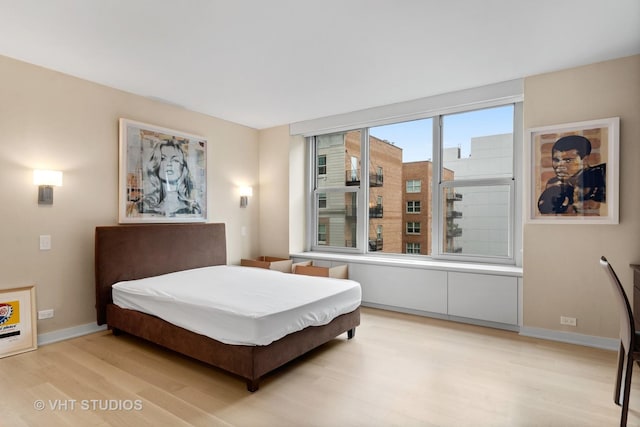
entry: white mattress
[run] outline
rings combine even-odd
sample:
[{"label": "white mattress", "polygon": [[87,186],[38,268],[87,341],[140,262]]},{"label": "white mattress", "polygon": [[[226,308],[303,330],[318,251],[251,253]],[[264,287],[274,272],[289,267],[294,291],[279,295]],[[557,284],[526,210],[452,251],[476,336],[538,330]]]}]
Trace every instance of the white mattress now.
[{"label": "white mattress", "polygon": [[359,306],[361,301],[361,289],[359,283],[349,280],[298,275],[258,268],[222,265],[184,271],[143,279],[119,282],[113,285],[113,302],[120,307],[139,311],[159,317],[173,324],[228,344],[251,345],[266,345],[287,335],[310,326],[317,326],[326,324],[339,315],[351,312]]}]

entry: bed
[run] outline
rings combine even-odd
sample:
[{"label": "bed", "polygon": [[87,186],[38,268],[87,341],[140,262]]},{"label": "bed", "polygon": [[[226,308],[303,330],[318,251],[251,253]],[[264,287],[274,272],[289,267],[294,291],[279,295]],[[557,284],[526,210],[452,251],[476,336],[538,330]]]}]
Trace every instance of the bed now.
[{"label": "bed", "polygon": [[[281,337],[265,345],[230,344],[190,330],[143,311],[114,305],[112,285],[120,283],[192,270],[197,270],[227,265],[225,230],[224,224],[209,223],[205,224],[175,224],[127,225],[96,227],[95,240],[95,275],[97,324],[106,324],[116,335],[125,332],[222,369],[245,379],[249,392],[258,390],[260,380],[264,375],[344,333],[350,340],[354,337],[355,329],[360,323],[360,306],[344,314],[340,314],[328,323],[317,326],[309,326]],[[270,273],[284,275],[288,280],[300,276],[276,272]],[[251,269],[251,267],[235,267],[239,269]],[[232,267],[222,267],[226,270]]]}]

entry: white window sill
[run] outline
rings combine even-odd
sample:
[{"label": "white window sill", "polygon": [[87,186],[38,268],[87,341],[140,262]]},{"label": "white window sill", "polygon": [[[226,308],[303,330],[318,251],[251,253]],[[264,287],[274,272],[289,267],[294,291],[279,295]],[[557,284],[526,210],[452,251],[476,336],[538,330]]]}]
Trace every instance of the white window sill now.
[{"label": "white window sill", "polygon": [[440,270],[472,273],[522,277],[522,267],[508,265],[464,262],[459,262],[446,260],[420,259],[403,256],[397,257],[386,255],[377,255],[351,254],[324,252],[303,252],[299,253],[291,253],[289,257],[316,260],[346,262],[392,266],[410,268],[419,268],[429,270]]}]

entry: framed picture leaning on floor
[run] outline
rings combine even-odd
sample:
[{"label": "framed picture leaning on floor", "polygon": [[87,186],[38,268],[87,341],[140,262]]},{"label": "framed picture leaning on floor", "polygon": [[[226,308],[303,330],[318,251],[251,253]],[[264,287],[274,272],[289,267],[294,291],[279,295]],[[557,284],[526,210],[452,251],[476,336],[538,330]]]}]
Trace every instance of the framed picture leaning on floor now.
[{"label": "framed picture leaning on floor", "polygon": [[32,285],[19,288],[7,289],[0,289],[0,358],[37,349],[37,328],[36,317],[35,286]]}]

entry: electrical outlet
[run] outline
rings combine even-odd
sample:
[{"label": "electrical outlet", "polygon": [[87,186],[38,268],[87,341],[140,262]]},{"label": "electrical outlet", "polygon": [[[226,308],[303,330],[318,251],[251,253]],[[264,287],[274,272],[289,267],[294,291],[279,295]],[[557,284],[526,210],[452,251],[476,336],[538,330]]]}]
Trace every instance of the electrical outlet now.
[{"label": "electrical outlet", "polygon": [[39,320],[44,319],[54,318],[54,309],[45,309],[47,310],[42,310],[38,311],[38,318]]},{"label": "electrical outlet", "polygon": [[39,238],[39,246],[40,250],[51,250],[51,236],[49,235],[40,235]]},{"label": "electrical outlet", "polygon": [[561,325],[576,326],[577,324],[577,320],[576,318],[561,316],[560,319],[560,323]]}]

